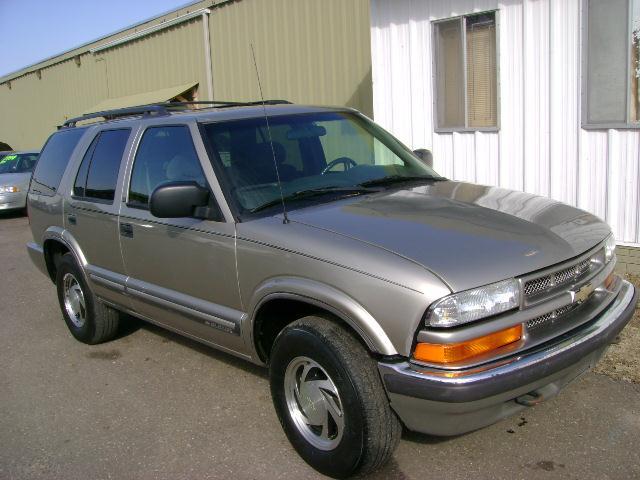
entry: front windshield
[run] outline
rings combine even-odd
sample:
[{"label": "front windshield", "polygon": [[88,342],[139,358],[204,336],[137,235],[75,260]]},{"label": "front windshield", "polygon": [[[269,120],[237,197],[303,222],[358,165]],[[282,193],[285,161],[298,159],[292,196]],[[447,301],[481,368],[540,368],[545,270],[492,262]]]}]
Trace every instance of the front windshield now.
[{"label": "front windshield", "polygon": [[0,174],[32,172],[35,167],[37,159],[37,154],[8,154],[0,157]]},{"label": "front windshield", "polygon": [[285,200],[291,200],[296,194],[312,191],[327,191],[360,187],[384,179],[403,180],[440,178],[434,171],[419,160],[405,147],[387,132],[362,116],[347,112],[320,113],[274,116],[268,117],[273,144],[273,153],[264,117],[233,121],[204,124],[204,133],[213,150],[213,154],[228,183],[235,202],[243,212],[255,211],[275,203],[280,197],[274,161],[274,154]]}]

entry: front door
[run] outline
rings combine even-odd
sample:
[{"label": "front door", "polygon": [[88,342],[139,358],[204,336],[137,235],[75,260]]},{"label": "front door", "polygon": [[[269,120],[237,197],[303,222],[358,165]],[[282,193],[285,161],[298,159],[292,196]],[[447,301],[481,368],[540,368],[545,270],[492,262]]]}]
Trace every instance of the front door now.
[{"label": "front door", "polygon": [[150,195],[156,187],[164,183],[176,181],[194,181],[209,189],[202,162],[209,162],[203,150],[200,158],[194,145],[192,134],[198,135],[197,129],[188,125],[157,125],[146,128],[140,140],[131,170],[125,202],[120,210],[120,236],[125,267],[128,277],[127,288],[134,311],[173,330],[210,342],[220,347],[236,351],[244,351],[240,331],[241,307],[235,265],[235,225],[231,223],[191,218],[167,219],[156,218],[150,213],[148,205]]}]

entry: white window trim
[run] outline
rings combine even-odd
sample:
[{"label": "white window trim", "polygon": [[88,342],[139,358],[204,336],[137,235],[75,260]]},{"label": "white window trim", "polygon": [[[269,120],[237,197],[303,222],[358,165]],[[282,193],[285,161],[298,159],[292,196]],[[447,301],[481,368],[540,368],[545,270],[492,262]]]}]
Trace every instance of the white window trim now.
[{"label": "white window trim", "polygon": [[[471,132],[499,132],[501,123],[500,66],[500,13],[498,9],[466,13],[456,16],[438,19],[431,22],[432,82],[433,107],[434,133],[452,133],[456,132],[460,133]],[[492,13],[495,15],[496,36],[496,126],[486,127],[468,127],[468,121],[467,73],[466,30],[465,17],[478,15]],[[462,32],[463,58],[463,80],[465,109],[464,114],[465,126],[459,127],[440,127],[438,124],[438,106],[437,73],[437,45],[435,24],[461,19],[462,23],[461,34]]]},{"label": "white window trim", "polygon": [[626,121],[622,122],[610,121],[612,122],[589,122],[588,87],[589,89],[588,66],[588,43],[589,39],[588,18],[589,13],[588,0],[582,0],[580,4],[581,11],[580,15],[581,27],[581,34],[580,43],[582,68],[581,69],[581,128],[585,130],[606,130],[610,129],[625,130],[631,130],[640,129],[640,121],[632,122],[629,117],[631,88],[630,75],[631,44],[632,26],[632,14],[631,10],[632,0],[627,0],[627,14],[628,18],[627,33],[627,57],[625,85],[626,85],[626,103],[625,107]]}]

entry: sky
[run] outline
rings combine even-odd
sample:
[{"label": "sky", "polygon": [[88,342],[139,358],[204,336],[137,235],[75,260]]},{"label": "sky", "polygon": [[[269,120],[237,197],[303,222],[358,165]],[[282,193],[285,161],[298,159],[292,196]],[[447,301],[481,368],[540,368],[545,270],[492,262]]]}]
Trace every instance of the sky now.
[{"label": "sky", "polygon": [[130,25],[189,3],[188,0],[0,0],[0,77],[39,61],[116,31]]}]

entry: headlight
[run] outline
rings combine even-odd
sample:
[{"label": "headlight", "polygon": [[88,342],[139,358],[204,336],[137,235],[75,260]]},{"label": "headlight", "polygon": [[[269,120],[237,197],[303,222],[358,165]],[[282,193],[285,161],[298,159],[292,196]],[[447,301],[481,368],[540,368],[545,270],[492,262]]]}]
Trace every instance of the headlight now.
[{"label": "headlight", "polygon": [[513,278],[486,286],[454,294],[443,298],[435,303],[431,308],[427,316],[426,325],[433,327],[448,327],[460,325],[504,312],[519,306],[520,291],[519,282]]},{"label": "headlight", "polygon": [[16,193],[20,191],[20,188],[17,186],[0,186],[0,193]]},{"label": "headlight", "polygon": [[616,244],[615,238],[612,234],[606,239],[605,244],[605,263],[609,263],[615,256],[615,252]]}]

